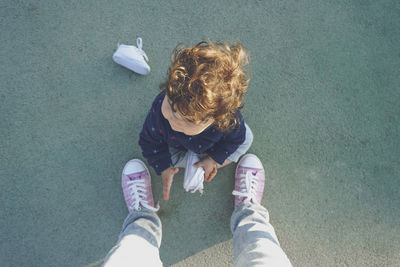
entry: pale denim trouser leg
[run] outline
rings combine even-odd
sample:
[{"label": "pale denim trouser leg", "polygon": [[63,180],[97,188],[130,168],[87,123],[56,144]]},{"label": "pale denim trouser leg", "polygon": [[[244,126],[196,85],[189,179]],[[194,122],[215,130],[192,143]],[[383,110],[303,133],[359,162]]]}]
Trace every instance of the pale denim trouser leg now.
[{"label": "pale denim trouser leg", "polygon": [[[246,134],[246,135],[244,143],[239,146],[238,149],[229,156],[228,159],[234,162],[237,162],[241,156],[245,154],[250,147],[253,141],[253,134],[251,130],[245,122]],[[187,151],[182,151],[177,149],[173,147],[169,147],[169,151],[171,155],[171,158],[173,166],[179,168],[186,168],[187,155]]]},{"label": "pale denim trouser leg", "polygon": [[159,256],[159,249],[161,242],[162,231],[161,226],[161,221],[156,213],[143,208],[142,211],[131,212],[125,220],[116,246],[112,248],[106,257],[103,266],[108,267],[142,266],[163,266]]},{"label": "pale denim trouser leg", "polygon": [[284,251],[281,248],[273,227],[269,222],[269,215],[267,210],[261,205],[244,202],[235,209],[231,218],[231,230],[233,234],[233,244],[234,266],[240,267],[259,266],[292,266]]}]

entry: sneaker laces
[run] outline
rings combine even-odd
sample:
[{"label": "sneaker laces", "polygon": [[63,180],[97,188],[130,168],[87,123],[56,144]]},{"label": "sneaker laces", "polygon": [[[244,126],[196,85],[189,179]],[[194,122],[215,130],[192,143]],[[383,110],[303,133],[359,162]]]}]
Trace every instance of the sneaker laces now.
[{"label": "sneaker laces", "polygon": [[149,60],[146,54],[142,49],[142,38],[138,37],[140,38],[137,38],[137,44],[138,52],[146,59],[147,63]]},{"label": "sneaker laces", "polygon": [[131,203],[130,208],[135,210],[140,211],[141,209],[140,205],[150,210],[155,212],[159,210],[159,205],[158,203],[156,208],[151,206],[146,199],[147,193],[145,181],[144,179],[140,179],[138,180],[128,181],[127,184],[129,187],[129,191],[133,200],[132,205]]},{"label": "sneaker laces", "polygon": [[245,197],[248,201],[252,201],[253,203],[257,203],[256,200],[256,190],[258,183],[258,176],[254,175],[252,171],[248,170],[245,175],[242,174],[240,178],[241,179],[239,185],[240,189],[239,190],[241,191],[234,190],[232,193],[233,195],[241,197]]}]

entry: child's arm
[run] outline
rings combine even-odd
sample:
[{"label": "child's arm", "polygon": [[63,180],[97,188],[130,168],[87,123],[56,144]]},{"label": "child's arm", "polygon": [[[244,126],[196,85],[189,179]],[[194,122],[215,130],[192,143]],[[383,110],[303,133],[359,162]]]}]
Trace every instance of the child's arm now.
[{"label": "child's arm", "polygon": [[235,128],[225,133],[219,142],[215,143],[213,147],[206,151],[207,156],[205,157],[199,162],[194,165],[196,167],[203,167],[205,171],[205,181],[209,182],[214,178],[217,172],[217,169],[227,165],[232,162],[228,158],[232,153],[236,151],[241,144],[245,141],[246,135],[246,130],[243,118],[239,113],[240,124]]},{"label": "child's arm", "polygon": [[172,165],[171,158],[168,145],[165,140],[164,135],[165,131],[164,130],[161,122],[157,118],[157,114],[151,109],[147,116],[141,132],[140,131],[139,144],[141,148],[143,156],[147,159],[148,163],[152,166],[158,175],[163,171]]},{"label": "child's arm", "polygon": [[228,131],[223,134],[222,138],[209,149],[206,152],[207,155],[214,160],[217,164],[222,165],[226,165],[226,161],[229,156],[238,149],[239,146],[244,143],[246,136],[246,129],[244,121],[242,116],[239,112],[239,119],[240,123],[233,129]]}]

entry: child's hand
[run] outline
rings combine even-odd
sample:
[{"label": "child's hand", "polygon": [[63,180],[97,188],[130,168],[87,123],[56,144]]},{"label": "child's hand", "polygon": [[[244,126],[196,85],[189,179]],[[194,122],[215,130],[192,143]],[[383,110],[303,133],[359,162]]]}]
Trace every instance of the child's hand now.
[{"label": "child's hand", "polygon": [[179,171],[179,169],[172,166],[170,166],[170,167],[161,172],[163,187],[163,192],[164,200],[169,200],[169,195],[173,180],[173,176]]},{"label": "child's hand", "polygon": [[221,166],[210,157],[208,156],[207,156],[200,161],[194,164],[193,166],[197,168],[199,167],[203,167],[205,172],[204,177],[205,181],[209,182],[214,178],[217,173],[217,169]]}]

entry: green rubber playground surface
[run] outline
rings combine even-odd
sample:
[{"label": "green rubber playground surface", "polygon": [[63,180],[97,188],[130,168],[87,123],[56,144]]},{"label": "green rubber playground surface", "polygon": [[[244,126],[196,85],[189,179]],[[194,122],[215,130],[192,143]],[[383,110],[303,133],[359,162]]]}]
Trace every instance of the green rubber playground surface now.
[{"label": "green rubber playground surface", "polygon": [[[250,152],[261,158],[268,175],[263,203],[268,209],[282,247],[295,266],[400,266],[400,1],[321,1],[316,0],[228,1],[103,1],[19,1],[3,0],[0,6],[0,236],[0,266],[98,266],[116,241],[127,212],[120,185],[121,170],[130,158],[142,158],[138,144],[138,135],[147,112],[169,65],[169,54],[178,43],[193,45],[204,39],[240,42],[251,52],[251,81],[243,113],[255,136]],[[156,200],[160,200],[163,238],[160,254],[165,266],[230,266],[232,258],[229,222],[233,207],[234,164],[220,170],[216,178],[205,186],[205,195],[185,193],[183,187],[183,170],[175,177],[170,201],[163,201],[161,179],[152,171],[153,189]],[[115,64],[111,57],[118,43],[135,44],[138,36],[143,38],[143,48],[150,59],[151,73],[147,76],[137,75]]]}]

